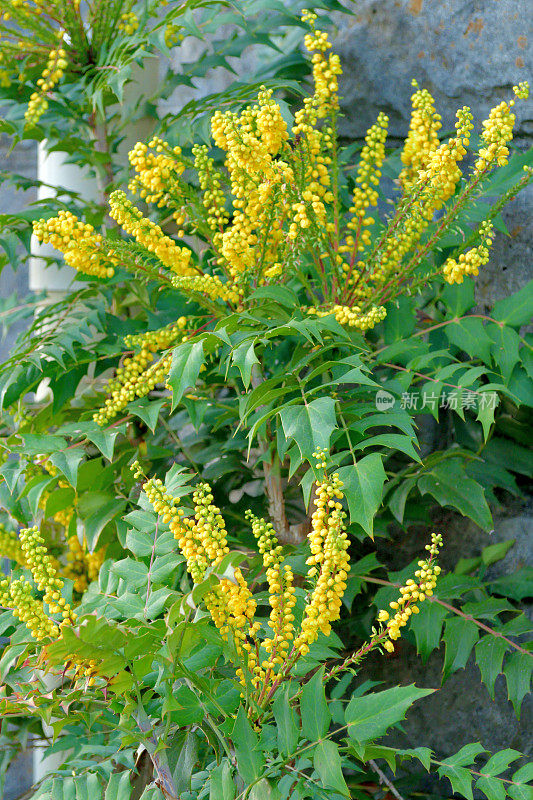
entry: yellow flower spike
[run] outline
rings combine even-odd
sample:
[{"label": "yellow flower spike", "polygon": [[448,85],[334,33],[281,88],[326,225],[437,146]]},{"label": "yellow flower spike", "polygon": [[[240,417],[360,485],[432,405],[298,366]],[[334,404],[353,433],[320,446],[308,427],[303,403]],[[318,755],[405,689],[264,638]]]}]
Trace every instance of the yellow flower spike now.
[{"label": "yellow flower spike", "polygon": [[67,211],[61,210],[57,217],[47,220],[41,219],[33,223],[33,233],[40,242],[49,243],[56,249],[64,254],[65,262],[78,271],[90,275],[101,278],[108,278],[113,276],[117,261],[112,254],[102,253],[103,237],[96,233],[92,225],[82,222],[74,215]]},{"label": "yellow flower spike", "polygon": [[[37,81],[38,90],[32,93],[24,116],[27,123],[35,126],[48,107],[48,101],[46,95],[53,90],[64,74],[64,71],[68,65],[66,58],[66,51],[60,47],[50,51],[46,67],[43,71],[42,76]],[[64,34],[60,31],[60,38]]]},{"label": "yellow flower spike", "polygon": [[399,588],[399,598],[389,603],[390,608],[395,612],[392,618],[386,610],[380,610],[377,617],[378,622],[385,623],[382,633],[377,635],[377,641],[389,652],[394,652],[393,642],[401,636],[401,628],[407,624],[411,615],[419,613],[419,607],[413,602],[423,602],[427,597],[431,597],[441,571],[440,567],[434,563],[442,546],[442,535],[431,533],[431,543],[425,546],[429,553],[429,558],[418,561],[419,569],[415,571],[416,581],[409,578],[403,586]]},{"label": "yellow flower spike", "polygon": [[439,147],[438,132],[441,127],[441,116],[436,112],[434,99],[427,89],[419,89],[417,82],[413,80],[412,84],[416,90],[411,97],[412,111],[409,130],[401,156],[402,162],[405,166],[399,177],[400,183],[407,192],[416,180],[420,171],[425,168],[431,156]]},{"label": "yellow flower spike", "polygon": [[110,215],[123,229],[127,233],[133,236],[137,242],[143,246],[150,252],[157,256],[163,265],[177,274],[182,275],[193,275],[197,271],[190,265],[191,251],[187,248],[178,245],[169,237],[164,234],[161,227],[142,215],[140,210],[131,203],[123,191],[117,190],[110,195]]},{"label": "yellow flower spike", "polygon": [[458,283],[462,283],[465,275],[478,275],[480,266],[485,265],[489,260],[489,248],[492,243],[494,231],[492,223],[488,221],[484,221],[480,227],[480,233],[482,240],[481,244],[464,253],[460,254],[457,260],[451,258],[447,259],[443,266],[443,272],[446,282],[450,284]]},{"label": "yellow flower spike", "polygon": [[16,617],[26,625],[33,638],[39,641],[47,637],[57,637],[59,633],[59,628],[45,613],[42,601],[38,600],[33,597],[31,585],[23,578],[13,581],[0,574],[0,607],[11,609]]},{"label": "yellow flower spike", "polygon": [[179,180],[184,170],[185,166],[180,157],[182,150],[178,147],[171,148],[169,144],[156,136],[147,145],[139,141],[128,154],[129,161],[137,173],[135,178],[131,180],[128,187],[133,194],[137,194],[147,202],[156,204],[160,207],[168,205],[180,208],[184,200]]},{"label": "yellow flower spike", "polygon": [[64,584],[61,578],[57,577],[57,571],[44,543],[44,539],[35,525],[34,527],[21,530],[20,535],[21,545],[26,561],[38,590],[44,592],[44,602],[48,604],[51,613],[61,613],[63,620],[63,624],[74,624],[75,616],[70,605],[59,595]]},{"label": "yellow flower spike", "polygon": [[[316,640],[319,630],[328,636],[331,630],[331,623],[339,618],[342,599],[346,586],[346,580],[350,567],[347,551],[348,541],[344,523],[345,514],[342,510],[342,484],[336,472],[330,477],[326,476],[322,481],[316,483],[315,509],[311,518],[312,529],[308,536],[311,554],[307,561],[311,568],[307,576],[312,580],[315,576],[315,563],[318,568],[318,575],[306,606],[300,632],[294,643],[295,648],[302,656],[308,652],[310,644]],[[325,455],[324,451],[317,451],[318,468],[326,468]]]},{"label": "yellow flower spike", "polygon": [[[353,194],[352,205],[349,212],[353,215],[348,224],[348,229],[358,230],[367,222],[373,225],[374,219],[365,216],[366,209],[377,205],[378,195],[377,187],[381,176],[381,170],[385,155],[385,142],[387,135],[389,118],[384,114],[380,113],[375,124],[369,128],[365,137],[365,145],[362,150],[356,178],[356,186]],[[358,249],[364,249],[361,244]]]},{"label": "yellow flower spike", "polygon": [[172,323],[158,330],[136,335],[128,336],[124,339],[126,346],[139,348],[139,352],[127,357],[116,371],[115,376],[108,382],[106,389],[108,396],[103,406],[92,416],[99,425],[104,425],[126,407],[128,403],[138,397],[144,397],[158,384],[165,383],[171,365],[171,355],[169,354],[160,359],[154,358],[154,354],[184,339],[184,331],[187,325],[187,318],[181,316],[176,323]]}]

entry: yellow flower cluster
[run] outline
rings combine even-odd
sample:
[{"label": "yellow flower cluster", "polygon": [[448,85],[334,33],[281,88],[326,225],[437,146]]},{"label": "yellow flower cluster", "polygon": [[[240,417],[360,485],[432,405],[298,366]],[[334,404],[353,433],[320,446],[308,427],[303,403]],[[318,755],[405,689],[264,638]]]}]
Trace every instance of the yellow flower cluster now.
[{"label": "yellow flower cluster", "polygon": [[110,195],[110,215],[123,229],[127,233],[133,236],[137,242],[159,258],[164,266],[181,275],[193,275],[196,270],[190,265],[191,257],[191,252],[188,248],[179,246],[169,237],[164,234],[160,226],[143,216],[142,212],[131,203],[123,191],[117,190]]},{"label": "yellow flower cluster", "polygon": [[[301,627],[301,631],[294,643],[295,649],[302,655],[309,653],[309,646],[317,639],[319,630],[326,636],[331,632],[331,623],[339,618],[342,599],[346,586],[346,581],[349,570],[348,541],[344,521],[346,515],[342,509],[343,485],[336,472],[331,477],[327,476],[316,484],[314,505],[315,509],[311,518],[312,529],[308,535],[311,553],[306,562],[309,567],[308,578],[314,585],[307,602]],[[325,468],[325,452],[318,449],[314,455],[317,459],[317,469]]]},{"label": "yellow flower cluster", "polygon": [[477,276],[479,273],[479,267],[486,264],[489,259],[489,248],[492,243],[493,231],[492,223],[485,221],[480,227],[481,244],[458,256],[457,260],[451,258],[447,259],[443,267],[444,280],[449,284],[462,283],[465,275],[472,275]]},{"label": "yellow flower cluster", "polygon": [[261,89],[256,104],[243,110],[240,115],[233,112],[215,112],[211,124],[212,134],[215,144],[226,152],[226,164],[229,174],[233,199],[233,220],[221,235],[219,244],[221,255],[219,262],[233,278],[252,267],[259,254],[257,246],[260,240],[258,232],[263,234],[261,262],[275,261],[278,246],[282,238],[280,209],[275,188],[284,180],[290,180],[291,175],[285,162],[273,161],[288,138],[287,126],[282,116],[280,107],[272,98],[272,90]]},{"label": "yellow flower cluster", "polygon": [[[150,479],[144,483],[143,488],[155,511],[167,521],[187,562],[187,568],[194,582],[199,583],[203,580],[209,567],[216,567],[228,552],[225,524],[219,509],[213,503],[213,496],[208,484],[200,484],[193,493],[194,517],[183,518],[183,510],[177,508],[176,500],[168,493],[160,479]],[[231,579],[223,577],[215,587],[205,594],[205,602],[215,624],[226,640],[230,634],[240,657],[244,656],[247,637],[255,637],[260,624],[251,624],[257,607],[241,571],[236,568]],[[257,665],[255,652],[249,652],[247,660],[249,669],[254,670]],[[135,478],[140,478],[143,473],[136,461],[132,466]],[[243,670],[238,668],[237,673],[241,681],[245,683]]]},{"label": "yellow flower cluster", "polygon": [[191,150],[194,157],[194,165],[197,171],[200,187],[203,193],[203,205],[205,209],[207,224],[214,231],[221,232],[229,220],[225,205],[225,195],[221,188],[223,177],[222,173],[214,168],[214,160],[208,156],[208,146],[195,144]]},{"label": "yellow flower cluster", "polygon": [[48,606],[51,613],[61,613],[63,620],[61,624],[73,624],[75,617],[70,605],[60,594],[64,582],[57,575],[56,569],[53,565],[52,560],[44,544],[44,539],[35,525],[31,528],[21,530],[20,539],[26,562],[38,590],[44,592],[44,601]]},{"label": "yellow flower cluster", "polygon": [[386,317],[386,308],[373,306],[367,312],[363,313],[360,307],[356,305],[352,306],[342,305],[335,305],[328,309],[318,309],[311,307],[307,309],[307,314],[322,317],[333,314],[335,318],[340,324],[357,328],[362,331],[371,329]]},{"label": "yellow flower cluster", "polygon": [[25,556],[21,546],[21,543],[15,531],[8,530],[4,524],[0,522],[0,556],[11,560],[22,566],[26,566]]},{"label": "yellow flower cluster", "polygon": [[62,209],[56,217],[48,220],[40,219],[33,223],[33,233],[39,241],[50,244],[64,254],[65,262],[75,269],[86,274],[101,278],[108,278],[114,275],[114,267],[118,262],[111,253],[106,254],[102,251],[103,237],[96,233],[92,225],[82,222],[73,214]]},{"label": "yellow flower cluster", "polygon": [[[356,185],[353,195],[353,204],[349,210],[352,217],[347,224],[347,228],[359,232],[362,226],[374,223],[373,217],[365,217],[366,210],[377,205],[378,197],[377,187],[381,176],[381,169],[385,156],[385,142],[387,135],[389,118],[384,114],[380,113],[375,124],[370,127],[365,137],[365,144],[362,150],[356,178]],[[359,250],[364,250],[364,243],[359,244]]]},{"label": "yellow flower cluster", "polygon": [[104,402],[104,406],[93,415],[93,419],[100,425],[104,425],[126,407],[128,403],[138,397],[144,397],[158,384],[164,382],[170,368],[171,353],[154,362],[154,353],[163,350],[180,341],[184,341],[188,337],[184,331],[187,324],[187,317],[180,317],[176,322],[157,330],[138,335],[125,337],[125,345],[140,348],[139,352],[125,358],[121,366],[117,368],[115,375],[108,383],[106,389],[109,395]]},{"label": "yellow flower cluster", "polygon": [[45,613],[42,602],[33,597],[31,584],[23,578],[14,581],[7,578],[0,573],[0,607],[11,609],[16,617],[30,630],[32,637],[39,641],[47,637],[56,637],[59,631],[57,626]]},{"label": "yellow flower cluster", "polygon": [[[265,686],[271,683],[277,670],[287,662],[290,643],[294,636],[294,607],[296,603],[293,572],[289,564],[282,564],[282,548],[279,544],[272,524],[247,511],[245,515],[247,520],[252,523],[252,532],[257,540],[259,552],[263,557],[263,564],[269,589],[269,604],[271,608],[269,624],[272,632],[271,636],[263,640],[262,648],[269,655],[261,662],[260,669],[256,664],[252,683],[256,689],[261,683]],[[249,642],[244,646],[250,653],[253,646]]]},{"label": "yellow flower cluster", "polygon": [[37,81],[38,91],[32,92],[25,114],[25,119],[28,124],[36,124],[48,107],[47,93],[54,89],[54,88],[64,75],[64,71],[68,64],[66,57],[66,51],[61,47],[50,51],[47,64],[41,76]]},{"label": "yellow flower cluster", "polygon": [[[200,584],[210,573],[218,577],[218,583],[205,594],[205,602],[215,624],[225,639],[231,636],[241,663],[235,671],[243,686],[249,683],[258,694],[258,702],[263,702],[269,688],[274,690],[280,677],[301,656],[305,656],[320,630],[327,636],[331,630],[331,623],[338,618],[349,566],[347,552],[348,542],[343,520],[341,483],[337,475],[317,481],[315,507],[309,539],[311,552],[308,575],[313,587],[309,593],[300,632],[295,638],[295,615],[296,593],[291,566],[283,562],[282,551],[273,526],[250,512],[246,513],[262,556],[269,596],[270,614],[265,630],[267,635],[260,639],[261,620],[255,620],[256,602],[240,569],[235,569],[231,578],[217,575],[216,567],[229,552],[225,524],[208,484],[200,484],[193,493],[194,515],[186,518],[177,498],[173,498],[160,479],[147,480],[142,487],[154,509],[170,527],[187,562],[187,568],[194,582]],[[138,462],[131,465],[136,480],[144,475]],[[319,451],[319,467],[325,468],[325,452]]]},{"label": "yellow flower cluster", "polygon": [[[483,122],[482,138],[485,145],[479,151],[475,167],[475,174],[483,173],[494,165],[503,166],[507,163],[509,152],[508,145],[513,137],[513,128],[515,121],[515,115],[510,111],[515,103],[514,99],[508,103],[504,101],[490,111],[488,119]],[[522,82],[517,86],[513,87],[514,95],[520,99],[527,99],[529,92],[529,83]]]},{"label": "yellow flower cluster", "polygon": [[384,634],[386,638],[379,643],[389,652],[394,652],[394,641],[401,637],[400,629],[407,624],[411,615],[419,613],[419,608],[417,604],[432,596],[441,568],[434,563],[442,543],[442,535],[433,533],[431,537],[431,543],[425,546],[429,553],[429,558],[418,561],[419,570],[415,571],[416,580],[408,579],[405,585],[400,588],[397,600],[391,601],[389,605],[395,613],[391,618],[389,612],[383,609],[379,613],[377,618],[379,622],[386,623]]},{"label": "yellow flower cluster", "polygon": [[312,104],[318,118],[323,118],[332,112],[338,110],[338,76],[343,74],[338,54],[330,54],[328,58],[324,55],[331,47],[327,33],[315,29],[315,20],[312,15],[306,15],[305,21],[310,25],[312,32],[304,37],[304,44],[306,48],[312,54],[312,70],[315,89]]},{"label": "yellow flower cluster", "polygon": [[417,179],[420,171],[425,168],[431,156],[439,146],[438,132],[441,127],[441,116],[436,112],[434,99],[427,89],[419,89],[417,81],[413,79],[412,84],[416,90],[411,97],[412,111],[409,130],[401,156],[404,167],[399,177],[400,182],[405,191],[409,190]]},{"label": "yellow flower cluster", "polygon": [[354,295],[358,297],[370,296],[381,286],[400,272],[403,259],[410,252],[414,250],[435,214],[454,193],[462,174],[458,164],[465,156],[470,134],[473,127],[471,110],[465,107],[457,111],[456,135],[443,143],[429,155],[424,168],[419,170],[417,177],[411,180],[407,177],[408,197],[405,201],[409,214],[404,214],[401,225],[391,227],[383,242],[379,255]]},{"label": "yellow flower cluster", "polygon": [[237,304],[240,299],[239,286],[234,282],[223,283],[218,276],[205,274],[201,275],[188,277],[178,276],[172,276],[171,281],[173,286],[189,294],[199,293],[214,301],[219,299],[232,304]]},{"label": "yellow flower cluster", "polygon": [[[138,174],[130,182],[128,187],[133,194],[137,194],[148,203],[155,203],[160,207],[176,204],[181,196],[181,191],[179,187],[179,178],[186,167],[180,158],[181,150],[180,146],[172,147],[165,141],[155,136],[147,145],[139,141],[128,154],[129,162]],[[149,151],[155,149],[155,153]]]},{"label": "yellow flower cluster", "polygon": [[139,25],[139,20],[137,16],[133,11],[129,11],[121,14],[119,18],[117,26],[118,30],[122,31],[128,35],[132,35],[138,29]]}]

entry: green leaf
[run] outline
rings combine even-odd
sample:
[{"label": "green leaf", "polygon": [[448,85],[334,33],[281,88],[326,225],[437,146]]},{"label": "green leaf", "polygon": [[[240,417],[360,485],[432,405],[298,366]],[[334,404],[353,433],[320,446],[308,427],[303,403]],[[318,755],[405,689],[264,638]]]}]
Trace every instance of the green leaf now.
[{"label": "green leaf", "polygon": [[473,778],[472,774],[466,767],[474,764],[476,757],[487,751],[478,743],[474,743],[465,746],[457,753],[443,761],[438,769],[439,776],[449,778],[453,791],[471,800],[473,800],[472,786]]},{"label": "green leaf", "polygon": [[194,388],[201,368],[204,362],[203,344],[200,340],[196,342],[186,342],[179,345],[174,349],[170,371],[168,380],[168,384],[173,393],[172,400],[172,411],[181,399],[187,388]]},{"label": "green leaf", "polygon": [[475,299],[474,292],[475,284],[474,280],[470,278],[466,278],[461,284],[446,284],[442,292],[442,299],[449,312],[458,318],[475,305]]},{"label": "green leaf", "polygon": [[126,558],[115,562],[112,570],[116,575],[124,580],[129,590],[137,589],[147,585],[148,577],[148,565],[130,558]]},{"label": "green leaf", "polygon": [[73,488],[76,488],[77,482],[77,477],[79,465],[84,455],[84,453],[81,447],[67,449],[54,453],[50,458],[51,463],[55,465],[63,474],[69,482]]},{"label": "green leaf", "polygon": [[342,763],[337,744],[330,740],[326,740],[319,743],[315,749],[314,753],[313,762],[315,769],[318,773],[324,789],[331,789],[338,792],[342,795],[349,798],[351,796],[342,773]]},{"label": "green leaf", "polygon": [[472,357],[478,357],[484,362],[490,364],[491,358],[491,340],[485,330],[482,320],[470,317],[466,317],[445,327],[445,333],[450,342],[469,354]]},{"label": "green leaf", "polygon": [[154,434],[161,408],[168,402],[165,398],[154,400],[144,397],[128,403],[127,408],[128,412],[136,416],[142,420]]},{"label": "green leaf", "polygon": [[296,722],[296,715],[290,704],[289,691],[289,685],[287,684],[276,691],[272,707],[277,730],[277,736],[278,750],[282,756],[287,756],[293,753],[298,742],[299,734],[299,728]]},{"label": "green leaf", "polygon": [[512,703],[517,717],[520,718],[520,711],[523,698],[530,692],[531,678],[533,670],[533,658],[528,654],[517,651],[507,657],[504,669],[504,673],[506,678],[508,691],[508,698]]},{"label": "green leaf", "polygon": [[438,773],[441,778],[448,778],[451,784],[453,792],[468,800],[473,800],[473,796],[472,787],[473,777],[470,771],[464,767],[446,766],[442,766],[438,768]]},{"label": "green leaf", "polygon": [[269,781],[265,778],[262,778],[258,783],[254,784],[248,796],[250,800],[281,800],[281,794],[278,788],[277,788]]},{"label": "green leaf", "polygon": [[508,796],[514,800],[533,800],[533,786],[529,785],[522,784],[517,786],[507,784],[507,792]]},{"label": "green leaf", "polygon": [[254,347],[254,342],[245,341],[236,348],[232,354],[232,360],[235,365],[240,371],[243,383],[246,389],[249,386],[251,379],[252,372],[254,364],[260,364],[259,360],[256,355]]},{"label": "green leaf", "polygon": [[496,677],[502,672],[503,659],[508,647],[506,642],[502,638],[487,634],[476,644],[475,649],[476,661],[480,670],[482,681],[486,686],[493,701],[494,699],[494,690]]},{"label": "green leaf", "polygon": [[116,439],[119,434],[123,432],[120,427],[108,428],[102,428],[95,423],[94,426],[88,424],[83,427],[82,431],[90,442],[91,441],[108,460],[112,462]]},{"label": "green leaf", "polygon": [[10,493],[13,494],[20,476],[26,467],[26,463],[17,458],[15,459],[10,459],[5,462],[0,470],[0,475],[3,476]]},{"label": "green leaf", "polygon": [[258,737],[252,728],[245,711],[240,705],[233,730],[232,737],[236,755],[239,772],[247,786],[260,777],[264,764],[264,758],[262,753],[258,749]]},{"label": "green leaf", "polygon": [[381,454],[373,453],[362,458],[356,464],[338,469],[338,474],[344,485],[344,493],[347,500],[351,522],[359,523],[369,536],[373,537],[373,522],[376,514],[381,505],[383,493],[383,488],[386,478]]},{"label": "green leaf", "polygon": [[307,458],[311,462],[313,452],[318,448],[329,449],[331,434],[336,427],[335,400],[330,397],[320,397],[302,406],[287,406],[279,412],[284,432],[287,439],[292,439],[296,442],[303,458]]},{"label": "green leaf", "polygon": [[303,735],[311,742],[321,739],[326,733],[329,728],[331,720],[331,716],[326,699],[324,684],[324,676],[325,668],[323,665],[304,686],[300,700],[300,705]]},{"label": "green leaf", "polygon": [[111,773],[105,793],[105,800],[129,800],[131,792],[131,785],[130,780],[131,774],[130,770],[126,769],[123,772]]},{"label": "green leaf", "polygon": [[443,623],[448,613],[446,608],[434,602],[425,602],[421,604],[419,614],[410,616],[409,625],[415,636],[418,655],[422,656],[422,661],[425,663],[432,651],[439,647]]},{"label": "green leaf", "polygon": [[445,656],[443,670],[443,680],[445,680],[449,675],[458,670],[465,667],[472,650],[479,637],[479,628],[471,621],[458,617],[454,617],[446,621],[443,639],[445,643]]},{"label": "green leaf", "polygon": [[190,789],[194,766],[198,758],[198,742],[196,733],[189,730],[185,735],[179,751],[175,766],[173,770],[174,779],[178,795]]},{"label": "green leaf", "polygon": [[485,776],[481,776],[476,782],[475,786],[477,790],[483,792],[489,800],[505,800],[506,796],[506,791],[505,786],[501,780],[495,777]]},{"label": "green leaf", "polygon": [[476,419],[481,422],[483,429],[484,439],[487,443],[495,417],[495,411],[500,402],[499,398],[494,391],[484,392],[481,389],[481,392],[478,396],[478,411]]},{"label": "green leaf", "polygon": [[482,487],[476,481],[465,474],[464,463],[461,459],[451,458],[438,463],[424,473],[418,480],[418,487],[421,494],[431,494],[441,506],[452,506],[461,512],[464,516],[468,516],[481,527],[486,530],[492,530],[492,517]]},{"label": "green leaf", "polygon": [[492,592],[506,596],[521,602],[524,598],[531,596],[531,587],[533,584],[533,569],[526,567],[513,573],[504,576],[495,580],[488,581]]},{"label": "green leaf", "polygon": [[413,443],[410,437],[402,434],[386,433],[368,438],[354,446],[354,450],[366,449],[371,446],[381,446],[391,450],[397,450],[404,453],[417,462],[421,463],[421,458],[414,448]]},{"label": "green leaf", "polygon": [[531,281],[517,292],[497,302],[494,306],[492,314],[493,318],[509,325],[518,327],[524,324],[529,324],[531,320],[531,310],[533,306],[533,281]]},{"label": "green leaf", "polygon": [[481,558],[484,565],[489,566],[504,558],[507,553],[516,542],[515,538],[485,547],[482,551]]},{"label": "green leaf", "polygon": [[224,758],[221,763],[210,772],[210,800],[234,800],[236,791],[236,787],[232,775],[232,770],[227,758]]},{"label": "green leaf", "polygon": [[345,711],[345,715],[349,736],[361,744],[374,740],[385,734],[389,728],[404,718],[406,712],[414,702],[434,692],[434,690],[418,688],[413,685],[409,685],[372,693],[361,697],[352,697]]},{"label": "green leaf", "polygon": [[507,748],[496,753],[491,757],[485,766],[481,770],[484,775],[497,776],[506,770],[512,762],[522,757],[521,753],[513,749]]}]

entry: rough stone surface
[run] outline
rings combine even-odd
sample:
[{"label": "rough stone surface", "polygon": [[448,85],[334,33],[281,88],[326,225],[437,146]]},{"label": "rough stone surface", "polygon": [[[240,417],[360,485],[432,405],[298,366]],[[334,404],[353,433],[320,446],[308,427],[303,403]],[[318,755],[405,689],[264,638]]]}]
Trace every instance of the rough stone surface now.
[{"label": "rough stone surface", "polygon": [[[364,0],[358,0],[352,17],[337,18],[340,27],[334,45],[342,60],[344,72],[340,90],[343,96],[344,132],[359,138],[381,110],[389,114],[391,135],[403,136],[408,123],[412,78],[433,92],[445,129],[453,126],[456,109],[466,104],[471,106],[476,119],[484,118],[491,107],[509,95],[512,85],[531,76],[533,65],[533,34],[531,8],[527,0]],[[533,135],[533,108],[524,103],[517,111],[519,133],[523,135]],[[353,5],[347,2],[346,7],[354,9]]]}]

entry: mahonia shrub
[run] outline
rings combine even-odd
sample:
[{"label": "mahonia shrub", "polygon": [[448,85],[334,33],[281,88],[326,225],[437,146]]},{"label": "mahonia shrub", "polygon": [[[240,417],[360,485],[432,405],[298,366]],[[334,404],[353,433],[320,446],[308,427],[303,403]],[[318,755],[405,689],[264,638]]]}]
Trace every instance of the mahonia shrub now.
[{"label": "mahonia shrub", "polygon": [[[255,785],[272,786],[265,776],[273,772],[292,796],[297,784],[302,790],[314,783],[307,767],[299,771],[296,783],[293,768],[280,758],[286,749],[295,748],[300,737],[293,721],[292,744],[271,745],[260,770],[251,775],[245,753],[250,741],[267,733],[280,713],[294,715],[292,706],[300,702],[302,714],[317,686],[350,674],[372,650],[394,652],[394,642],[424,600],[432,598],[441,568],[435,563],[443,538],[433,533],[427,556],[385,609],[380,610],[370,639],[349,656],[336,655],[336,662],[316,673],[326,641],[332,634],[332,623],[338,619],[350,569],[342,486],[338,473],[328,474],[326,452],[316,451],[317,480],[306,561],[307,573],[298,581],[271,523],[250,512],[247,516],[260,555],[230,552],[224,519],[207,484],[200,482],[192,492],[192,509],[185,502],[187,477],[179,470],[168,476],[172,491],[159,478],[146,479],[138,462],[132,465],[147,502],[155,510],[156,528],[167,526],[177,545],[166,553],[172,556],[171,570],[184,566],[181,583],[192,582],[190,593],[175,593],[164,627],[155,622],[147,642],[150,623],[127,618],[122,625],[113,622],[117,612],[101,616],[108,598],[121,590],[102,586],[79,606],[79,618],[64,595],[64,585],[36,527],[21,531],[20,547],[34,586],[25,578],[3,577],[0,583],[0,603],[25,625],[36,644],[24,643],[23,655],[27,679],[19,675],[22,690],[9,695],[5,686],[0,699],[3,714],[30,713],[36,688],[32,672],[37,666],[56,687],[45,704],[62,727],[103,702],[112,694],[111,714],[123,719],[131,708],[124,743],[144,742],[149,713],[158,746],[150,748],[155,782],[167,797],[182,797],[164,751],[183,725],[170,698],[184,675],[197,696],[215,738],[209,737],[197,757],[212,770],[221,745],[236,749],[237,763],[223,759],[234,792]],[[195,625],[214,650],[193,664],[185,656],[189,639],[196,650]],[[144,617],[160,616],[156,609],[149,610],[150,582],[160,583],[161,565],[153,550]],[[303,721],[304,752],[314,746],[312,730],[327,721],[327,715],[311,724]],[[141,635],[140,663],[133,668],[125,639],[134,640]],[[428,692],[411,687],[405,707]],[[315,752],[315,766],[326,789],[329,781]],[[161,677],[151,690],[148,676],[155,666]],[[123,579],[131,589],[129,570],[136,562],[129,560]],[[326,735],[340,768],[339,745],[331,743]],[[210,777],[210,795],[218,798],[215,779]],[[73,708],[68,698],[72,690],[77,697]],[[96,718],[92,724],[96,734],[102,728]],[[206,611],[213,626],[206,627]],[[349,714],[343,730],[351,727]],[[40,699],[38,716],[45,710]],[[85,616],[92,606],[96,615]]]},{"label": "mahonia shrub", "polygon": [[[312,57],[314,93],[305,99],[290,129],[270,88],[260,91],[256,104],[238,112],[215,112],[211,124],[213,143],[225,153],[224,169],[218,168],[206,145],[193,147],[191,160],[179,149],[156,137],[147,145],[138,143],[129,156],[136,175],[129,185],[133,194],[163,210],[164,218],[178,225],[178,241],[150,219],[120,190],[110,197],[110,215],[132,239],[125,242],[110,234],[104,236],[66,210],[56,218],[35,222],[34,234],[63,252],[67,263],[86,274],[103,278],[112,277],[118,266],[175,289],[205,309],[208,324],[257,305],[260,289],[285,284],[298,289],[295,301],[305,316],[333,316],[341,325],[367,332],[386,317],[385,304],[425,286],[429,280],[440,277],[450,284],[461,283],[466,275],[476,275],[488,259],[494,231],[490,218],[481,222],[477,231],[478,244],[439,264],[433,250],[494,169],[507,163],[514,122],[514,99],[500,103],[483,123],[482,142],[476,161],[463,179],[461,168],[474,126],[469,108],[458,110],[455,135],[440,143],[437,135],[441,122],[428,91],[417,88],[413,95],[413,116],[402,154],[401,194],[386,222],[377,220],[378,188],[385,152],[388,118],[382,113],[366,135],[349,208],[343,208],[337,134],[339,57],[331,53],[327,33],[314,29],[316,15],[309,13],[304,17],[313,28],[304,41]],[[147,351],[166,350],[182,337],[179,325],[161,330],[159,344],[153,331],[135,341],[140,354],[128,358],[128,366],[110,383],[110,398],[95,418],[101,425],[115,417],[134,398],[144,396],[169,375],[171,354],[147,363]],[[192,234],[205,244],[195,253],[183,238]],[[527,98],[528,86],[524,82],[513,88],[517,98]],[[192,168],[197,174],[199,192],[185,178]],[[529,168],[512,195],[531,178]]]},{"label": "mahonia shrub", "polygon": [[[371,574],[380,566],[366,537],[386,533],[387,522],[429,521],[429,504],[450,505],[491,531],[491,487],[517,488],[503,461],[525,471],[521,448],[505,449],[492,406],[474,415],[456,411],[465,427],[459,445],[420,457],[413,408],[376,405],[381,388],[387,403],[425,381],[440,394],[444,385],[482,399],[495,389],[507,400],[524,397],[523,296],[501,302],[493,315],[462,316],[473,306],[472,279],[487,261],[500,209],[532,178],[529,167],[520,179],[513,166],[495,205],[475,207],[510,159],[515,100],[512,96],[490,111],[471,168],[462,169],[475,130],[469,108],[458,111],[455,135],[439,140],[441,121],[430,93],[414,85],[411,128],[393,170],[386,146],[387,118],[382,113],[367,134],[356,168],[337,138],[339,61],[312,13],[305,13],[314,86],[292,118],[268,85],[260,89],[256,103],[212,114],[210,146],[154,137],[129,153],[134,174],[128,190],[111,194],[108,229],[65,208],[54,218],[35,221],[35,236],[58,249],[97,295],[83,291],[80,306],[42,316],[41,338],[3,381],[1,399],[8,409],[0,501],[23,529],[20,539],[9,522],[0,532],[0,544],[14,568],[1,582],[3,622],[12,639],[2,659],[3,711],[53,724],[57,749],[71,750],[64,768],[42,786],[43,796],[105,790],[109,800],[134,782],[136,795],[194,798],[333,797],[360,791],[378,757],[392,765],[414,758],[451,780],[453,789],[469,798],[479,750],[476,745],[439,763],[427,747],[405,751],[374,744],[426,690],[401,686],[380,692],[363,683],[350,692],[352,674],[371,650],[398,659],[395,643],[405,625],[424,659],[445,640],[444,677],[465,665],[472,648],[491,694],[497,674],[503,672],[518,714],[531,655],[516,639],[528,628],[516,605],[527,594],[523,577],[486,582],[484,569],[508,551],[498,544],[438,581],[463,610],[434,595],[440,537],[434,533],[427,557],[386,581]],[[500,800],[502,789],[517,800],[528,777],[522,770],[494,783],[494,761],[477,772],[477,787]],[[51,370],[53,399],[15,402]],[[384,214],[379,178],[397,176],[396,200]],[[189,504],[182,465],[200,477]],[[116,286],[130,294],[127,312],[116,311]],[[372,585],[377,585],[376,613],[368,611]],[[519,84],[513,96],[525,99],[528,86]],[[489,610],[494,628],[476,620]],[[386,517],[374,524],[384,499]],[[103,747],[96,766],[91,747]],[[74,358],[74,378],[63,373]]]}]

